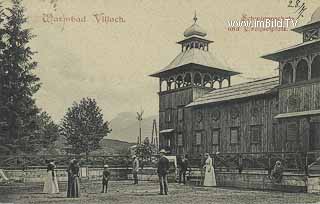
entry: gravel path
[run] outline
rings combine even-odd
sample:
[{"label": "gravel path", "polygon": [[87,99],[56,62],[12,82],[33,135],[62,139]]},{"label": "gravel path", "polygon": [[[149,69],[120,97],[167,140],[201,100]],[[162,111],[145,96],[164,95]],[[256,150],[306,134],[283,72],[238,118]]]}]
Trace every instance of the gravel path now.
[{"label": "gravel path", "polygon": [[290,204],[314,203],[320,204],[320,195],[300,193],[301,194],[264,191],[256,191],[225,188],[212,188],[185,186],[176,184],[169,184],[169,195],[167,196],[158,195],[159,192],[157,183],[147,182],[140,183],[137,187],[126,181],[118,182],[114,181],[109,184],[109,192],[105,194],[100,193],[100,183],[87,183],[82,185],[82,193],[80,198],[72,199],[65,198],[65,185],[61,184],[60,186],[62,193],[51,195],[41,194],[42,187],[41,184],[16,184],[4,186],[0,186],[0,203],[21,203],[25,204],[30,203],[48,203],[52,204],[73,203],[89,203],[95,204],[106,203],[111,204],[115,203],[132,204],[144,203],[149,204],[160,204],[183,203],[206,204],[208,203],[221,204]]}]

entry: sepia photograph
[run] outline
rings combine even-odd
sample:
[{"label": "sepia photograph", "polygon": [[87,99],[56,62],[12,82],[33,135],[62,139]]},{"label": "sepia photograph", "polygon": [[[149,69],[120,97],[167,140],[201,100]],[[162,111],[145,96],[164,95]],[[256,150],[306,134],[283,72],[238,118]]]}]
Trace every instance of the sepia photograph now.
[{"label": "sepia photograph", "polygon": [[314,0],[201,0],[174,0],[168,1],[128,0],[0,0],[0,204],[128,204],[182,204],[186,203],[203,204],[320,204],[320,0]]}]

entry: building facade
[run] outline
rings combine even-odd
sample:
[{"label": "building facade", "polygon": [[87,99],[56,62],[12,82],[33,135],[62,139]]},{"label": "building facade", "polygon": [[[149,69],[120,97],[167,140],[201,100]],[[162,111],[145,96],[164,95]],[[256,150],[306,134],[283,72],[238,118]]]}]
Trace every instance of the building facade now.
[{"label": "building facade", "polygon": [[207,152],[213,153],[217,151],[222,152],[297,152],[316,151],[320,150],[320,17],[320,7],[312,15],[310,22],[292,30],[302,34],[303,42],[285,49],[266,55],[261,57],[279,62],[279,76],[239,84],[231,85],[231,77],[240,73],[220,62],[210,51],[209,46],[213,41],[206,39],[206,33],[197,23],[197,16],[194,17],[194,24],[185,30],[184,39],[178,42],[181,46],[181,51],[178,55],[168,66],[150,76],[159,78],[159,127],[160,131],[159,140],[160,147],[165,149],[173,154],[182,154],[197,155]]}]

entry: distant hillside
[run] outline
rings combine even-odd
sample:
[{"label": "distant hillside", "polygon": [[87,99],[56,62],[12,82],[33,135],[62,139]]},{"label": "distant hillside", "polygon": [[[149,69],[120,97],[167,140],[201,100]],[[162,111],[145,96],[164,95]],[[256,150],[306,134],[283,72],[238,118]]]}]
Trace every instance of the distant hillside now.
[{"label": "distant hillside", "polygon": [[[135,143],[137,142],[137,138],[139,134],[139,126],[138,122],[136,118],[136,113],[128,112],[122,112],[124,113],[119,113],[115,118],[110,121],[111,125],[112,131],[106,138],[108,139],[112,139],[129,142],[131,143]],[[142,140],[146,137],[147,137],[151,138],[153,121],[155,118],[157,121],[157,126],[158,124],[158,117],[156,114],[155,116],[151,116],[144,118],[143,116],[142,125]]]},{"label": "distant hillside", "polygon": [[[100,141],[100,147],[96,150],[90,153],[93,154],[121,154],[128,151],[129,147],[130,147],[136,144],[123,141],[116,140],[110,139],[105,139],[105,138]],[[58,138],[59,139],[55,142],[55,146],[56,150],[50,150],[53,152],[47,152],[47,150],[43,152],[39,153],[46,154],[61,154],[61,150],[65,149],[66,145],[66,139],[62,136]]]},{"label": "distant hillside", "polygon": [[132,146],[136,144],[134,143],[130,143],[122,141],[110,139],[104,139],[100,141],[100,148],[90,153],[93,154],[121,154],[128,151],[128,149]]}]

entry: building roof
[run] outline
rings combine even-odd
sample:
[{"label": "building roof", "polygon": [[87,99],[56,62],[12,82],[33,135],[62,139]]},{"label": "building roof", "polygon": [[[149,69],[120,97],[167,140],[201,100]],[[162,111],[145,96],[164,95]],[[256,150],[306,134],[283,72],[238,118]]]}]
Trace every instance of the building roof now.
[{"label": "building roof", "polygon": [[307,41],[296,45],[291,46],[287,48],[281,49],[272,53],[266,55],[260,56],[263,58],[277,61],[277,60],[281,58],[281,56],[288,52],[302,47],[309,46],[313,45],[319,42],[320,40],[320,38],[311,41]]},{"label": "building roof", "polygon": [[296,32],[301,33],[310,28],[318,27],[320,23],[320,7],[318,7],[313,13],[309,22],[304,25],[297,27],[293,29],[292,30]]},{"label": "building roof", "polygon": [[212,68],[230,72],[231,75],[235,75],[240,73],[235,71],[234,71],[230,68],[224,65],[220,62],[208,51],[203,50],[195,48],[193,48],[182,52],[167,66],[159,71],[150,75],[151,76],[158,77],[160,73],[175,69],[188,64],[196,64],[208,67],[208,68]]},{"label": "building roof", "polygon": [[[291,52],[295,50],[299,49],[306,46],[310,46],[314,45],[320,41],[320,39],[314,39],[316,40],[307,41],[290,47],[282,49],[272,53],[262,56],[262,58],[277,61],[281,60],[282,57],[287,55]],[[320,7],[318,7],[313,13],[310,20],[307,24],[297,27],[291,30],[300,33],[302,33],[308,30],[318,28],[320,27]]]},{"label": "building roof", "polygon": [[297,112],[283,113],[279,114],[276,116],[274,117],[277,119],[291,118],[298,117],[311,116],[320,115],[320,110],[311,110],[307,111]]},{"label": "building roof", "polygon": [[279,85],[279,78],[278,76],[276,77],[271,77],[239,84],[232,86],[215,90],[208,93],[197,99],[193,102],[186,106],[188,107],[201,105],[214,103],[227,101],[237,99],[250,97],[260,95],[271,93],[273,89]]}]

